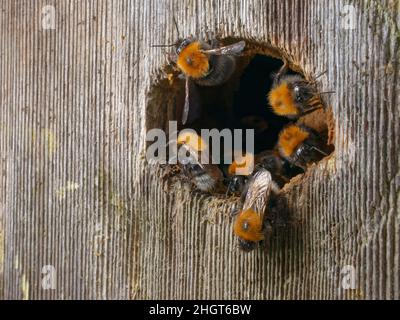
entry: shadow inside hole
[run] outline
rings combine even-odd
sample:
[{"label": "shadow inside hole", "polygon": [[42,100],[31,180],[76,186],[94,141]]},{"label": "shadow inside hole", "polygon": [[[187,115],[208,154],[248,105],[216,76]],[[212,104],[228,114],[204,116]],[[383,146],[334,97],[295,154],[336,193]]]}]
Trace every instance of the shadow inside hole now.
[{"label": "shadow inside hole", "polygon": [[[287,118],[279,116],[273,113],[267,102],[267,94],[270,90],[273,84],[273,75],[281,68],[283,64],[282,60],[277,59],[262,55],[256,55],[250,62],[240,79],[240,86],[238,91],[235,95],[235,99],[232,110],[233,111],[235,120],[234,127],[244,129],[255,129],[255,154],[267,150],[272,150],[276,143],[279,133],[284,126],[291,121]],[[263,119],[265,121],[264,125],[260,123]]]}]

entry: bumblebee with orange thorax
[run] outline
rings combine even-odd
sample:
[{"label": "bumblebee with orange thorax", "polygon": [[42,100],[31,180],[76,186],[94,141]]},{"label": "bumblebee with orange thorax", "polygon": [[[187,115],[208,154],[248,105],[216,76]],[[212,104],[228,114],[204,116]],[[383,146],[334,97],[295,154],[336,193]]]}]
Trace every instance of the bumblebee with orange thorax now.
[{"label": "bumblebee with orange thorax", "polygon": [[185,124],[188,119],[190,106],[196,107],[196,101],[191,100],[191,95],[197,96],[190,92],[196,90],[196,88],[192,81],[196,84],[202,86],[216,86],[221,85],[229,79],[235,70],[236,66],[236,60],[234,56],[240,54],[243,50],[246,42],[242,41],[223,47],[218,47],[218,43],[214,38],[212,46],[205,42],[193,38],[189,38],[182,41],[176,48],[177,59],[176,63],[181,72],[186,76],[185,92],[185,103],[182,118],[182,123]]},{"label": "bumblebee with orange thorax", "polygon": [[248,152],[233,161],[228,168],[228,179],[229,183],[227,188],[226,195],[230,193],[235,194],[241,194],[243,191],[247,182],[248,182],[249,176],[253,173],[254,163],[254,155]]},{"label": "bumblebee with orange thorax", "polygon": [[[305,80],[302,76],[286,74],[288,70],[287,63],[284,64],[284,65],[275,77],[273,86],[268,95],[268,102],[275,114],[293,119],[297,118],[304,114],[308,113],[320,108],[324,107],[321,97],[323,93],[319,93],[313,83]],[[333,93],[331,92],[323,92],[326,93]]]},{"label": "bumblebee with orange thorax", "polygon": [[[194,92],[196,89],[196,85],[203,86],[218,86],[224,84],[231,76],[235,70],[236,66],[236,60],[234,56],[240,54],[243,50],[246,42],[242,41],[229,45],[220,47],[218,42],[215,38],[211,41],[211,45],[198,39],[190,37],[185,39],[180,39],[175,44],[169,45],[155,45],[155,47],[162,47],[175,46],[176,61],[176,65],[186,78],[185,89],[185,103],[182,118],[182,123],[184,126],[189,119],[189,108],[198,108],[198,95]],[[179,37],[179,32],[176,21],[174,20],[175,25],[178,32],[178,39]],[[193,110],[192,113],[197,114],[199,110]]]},{"label": "bumblebee with orange thorax", "polygon": [[308,163],[309,163],[321,160],[325,156],[327,156],[326,152],[324,151],[325,147],[316,132],[310,128],[303,125],[299,125],[291,124],[283,129],[279,135],[278,144],[278,148],[281,155],[284,158],[294,165],[300,167],[305,170]]},{"label": "bumblebee with orange thorax", "polygon": [[188,156],[185,163],[181,163],[183,170],[186,175],[195,186],[198,189],[204,192],[209,192],[217,190],[222,187],[223,177],[222,171],[214,164],[202,164],[200,161],[203,155],[208,153],[208,146],[202,138],[196,134],[191,132],[185,132],[185,130],[178,135],[177,143]]},{"label": "bumblebee with orange thorax", "polygon": [[270,198],[278,193],[278,187],[273,181],[270,172],[266,170],[260,170],[250,179],[242,195],[243,205],[240,212],[236,215],[233,228],[234,229],[234,233],[238,238],[240,248],[245,251],[252,251],[260,241],[264,239],[266,233],[270,233],[272,229],[272,226],[268,218],[269,213],[268,211]]},{"label": "bumblebee with orange thorax", "polygon": [[288,182],[288,178],[289,174],[285,171],[285,159],[281,158],[279,152],[276,150],[268,150],[260,153],[256,155],[255,160],[256,166],[255,164],[254,173],[263,169],[268,170],[271,174],[272,178],[277,185],[281,187]]}]

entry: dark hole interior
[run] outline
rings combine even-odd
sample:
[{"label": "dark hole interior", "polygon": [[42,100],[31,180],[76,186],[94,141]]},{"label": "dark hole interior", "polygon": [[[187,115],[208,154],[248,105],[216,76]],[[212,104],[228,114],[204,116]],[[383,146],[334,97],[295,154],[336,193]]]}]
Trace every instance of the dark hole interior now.
[{"label": "dark hole interior", "polygon": [[256,55],[250,62],[244,71],[240,79],[240,85],[239,90],[235,93],[235,97],[232,110],[234,115],[235,122],[233,124],[235,128],[254,128],[254,117],[257,117],[256,124],[263,120],[267,123],[268,128],[260,132],[256,129],[255,144],[255,154],[268,149],[273,149],[276,143],[279,133],[284,125],[291,121],[287,118],[275,115],[267,105],[266,96],[271,88],[273,80],[272,74],[278,71],[283,64],[281,60],[261,55]]},{"label": "dark hole interior", "polygon": [[[268,104],[267,95],[273,84],[273,76],[283,65],[283,60],[262,54],[253,54],[238,57],[236,70],[230,80],[221,86],[215,87],[204,87],[198,86],[199,97],[202,106],[201,116],[188,125],[179,127],[180,121],[179,115],[181,114],[184,105],[185,89],[184,80],[179,80],[173,103],[173,111],[168,120],[178,120],[178,129],[189,128],[195,129],[200,134],[200,129],[210,129],[215,128],[221,130],[225,128],[232,129],[246,129],[251,128],[255,129],[255,154],[268,150],[273,150],[277,143],[280,131],[288,124],[296,121],[274,114]],[[279,185],[282,186],[293,177],[304,172],[301,168],[285,162],[286,182]],[[220,164],[220,168],[227,179],[227,165]],[[327,140],[328,135],[327,130],[320,132],[322,139]],[[318,116],[317,121],[326,123],[326,119]],[[293,70],[288,72],[296,74]],[[334,150],[332,145],[330,153]],[[244,147],[246,141],[242,141]]]}]

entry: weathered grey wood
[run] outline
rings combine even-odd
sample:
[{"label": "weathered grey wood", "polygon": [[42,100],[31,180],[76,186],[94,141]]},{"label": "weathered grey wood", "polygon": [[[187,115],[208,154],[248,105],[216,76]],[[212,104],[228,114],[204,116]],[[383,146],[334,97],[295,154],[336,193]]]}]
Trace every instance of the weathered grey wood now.
[{"label": "weathered grey wood", "polygon": [[[186,1],[25,1],[1,0],[0,8],[0,297],[10,299],[30,298],[91,299],[207,298],[302,299],[308,298],[341,299],[400,298],[400,278],[399,61],[399,1],[218,1],[208,0]],[[183,34],[203,35],[206,31],[267,42],[287,53],[309,75],[328,70],[321,79],[321,90],[336,90],[328,99],[335,118],[335,155],[308,170],[303,180],[297,179],[286,189],[297,222],[272,241],[269,253],[258,250],[247,255],[236,250],[229,214],[233,204],[227,201],[189,193],[185,186],[169,187],[159,179],[159,172],[144,162],[147,96],[166,58],[162,50],[150,48],[150,44],[173,42],[177,37],[172,20],[173,12]],[[347,265],[353,265],[357,273],[356,290],[342,290],[340,270]],[[56,8],[56,30],[41,30],[41,9],[50,4]],[[42,290],[42,268],[53,264],[57,273],[56,290]],[[342,8],[348,2],[356,8],[355,30],[342,29]]]}]

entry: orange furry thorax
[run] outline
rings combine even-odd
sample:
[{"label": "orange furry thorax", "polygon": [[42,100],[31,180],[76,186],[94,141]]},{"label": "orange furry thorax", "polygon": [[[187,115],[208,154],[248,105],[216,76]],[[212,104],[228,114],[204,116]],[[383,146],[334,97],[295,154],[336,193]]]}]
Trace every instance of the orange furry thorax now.
[{"label": "orange furry thorax", "polygon": [[269,103],[275,113],[282,116],[289,115],[298,115],[299,111],[295,104],[292,93],[287,83],[283,81],[283,83],[272,89],[268,95]]},{"label": "orange furry thorax", "polygon": [[281,131],[278,142],[280,149],[284,156],[288,157],[292,155],[298,147],[301,144],[309,137],[309,133],[298,126],[294,125],[290,125]]},{"label": "orange furry thorax", "polygon": [[200,42],[196,41],[186,46],[180,53],[177,60],[177,64],[181,71],[186,75],[191,77],[195,79],[201,78],[206,76],[209,71],[209,61],[207,55],[201,51],[201,46]]},{"label": "orange furry thorax", "polygon": [[[263,225],[262,216],[258,214],[252,209],[248,209],[239,213],[234,223],[234,234],[242,239],[247,241],[258,242],[264,239],[263,231],[262,233]],[[244,227],[247,222],[247,229]]]}]

